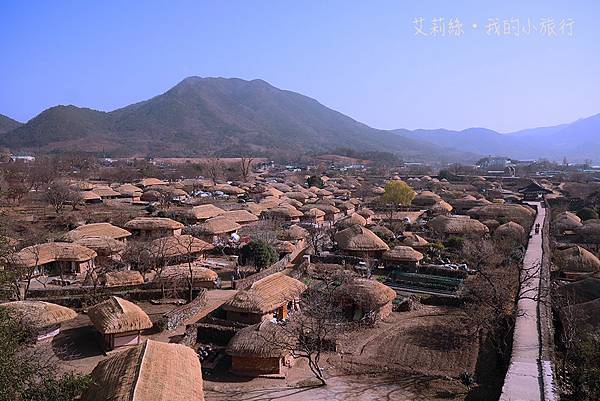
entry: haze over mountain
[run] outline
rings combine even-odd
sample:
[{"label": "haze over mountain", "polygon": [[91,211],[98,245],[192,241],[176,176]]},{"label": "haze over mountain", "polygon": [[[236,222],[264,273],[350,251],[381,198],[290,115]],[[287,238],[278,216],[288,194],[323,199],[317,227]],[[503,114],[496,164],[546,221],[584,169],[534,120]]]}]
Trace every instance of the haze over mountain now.
[{"label": "haze over mountain", "polygon": [[323,105],[311,98],[289,91],[278,89],[261,80],[248,81],[236,79],[189,77],[159,96],[110,112],[104,112],[73,106],[56,106],[44,111],[25,124],[10,131],[0,138],[0,143],[14,150],[51,152],[55,151],[74,150],[103,153],[115,156],[203,156],[208,155],[237,156],[241,154],[270,155],[276,152],[294,155],[307,152],[321,152],[341,147],[347,147],[359,150],[390,151],[410,159],[460,160],[475,157],[460,151],[453,151],[413,139],[405,138],[389,131],[373,129]]},{"label": "haze over mountain", "polygon": [[599,161],[600,149],[600,114],[578,120],[572,123],[555,126],[529,129],[504,134],[484,128],[472,128],[460,131],[455,131],[442,129],[424,130],[413,130],[399,129],[393,131],[406,139],[423,140],[431,144],[449,148],[459,151],[469,152],[486,156],[490,155],[505,156],[520,159],[533,159],[544,158],[559,161],[566,157],[570,161],[582,161],[587,159]]}]

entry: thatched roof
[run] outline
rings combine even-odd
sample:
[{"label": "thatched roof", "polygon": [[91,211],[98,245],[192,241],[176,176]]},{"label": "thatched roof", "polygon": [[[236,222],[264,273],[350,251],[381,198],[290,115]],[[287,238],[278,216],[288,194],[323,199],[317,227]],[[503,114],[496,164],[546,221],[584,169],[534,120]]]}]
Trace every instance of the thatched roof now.
[{"label": "thatched roof", "polygon": [[228,219],[237,223],[242,224],[253,222],[259,220],[257,216],[246,210],[234,210],[228,211],[223,213],[222,216]]},{"label": "thatched roof", "polygon": [[295,224],[293,225],[292,225],[287,229],[283,231],[282,236],[281,234],[282,239],[289,240],[301,240],[307,237],[308,237],[309,233],[306,229]]},{"label": "thatched roof", "polygon": [[366,218],[373,216],[375,214],[374,211],[368,208],[361,208],[357,213],[363,217]]},{"label": "thatched roof", "polygon": [[143,178],[139,183],[140,186],[145,187],[153,186],[158,185],[167,185],[168,183],[162,180],[155,178]]},{"label": "thatched roof", "polygon": [[[183,264],[167,266],[164,268],[160,277],[155,277],[153,281],[160,282],[176,283],[189,280],[190,274],[190,266],[186,263],[181,263]],[[214,271],[208,268],[203,267],[193,263],[191,266],[192,273],[192,277],[194,285],[200,284],[204,282],[213,282],[218,279],[218,274]]]},{"label": "thatched roof", "polygon": [[384,226],[380,225],[370,226],[370,230],[374,232],[374,233],[378,233],[384,236],[385,237],[392,237],[394,236],[394,232],[388,228]]},{"label": "thatched roof", "polygon": [[109,299],[93,306],[88,311],[88,316],[98,331],[104,334],[111,334],[148,329],[154,326],[147,314],[138,306],[131,302],[112,295]]},{"label": "thatched roof", "polygon": [[517,222],[523,226],[527,223],[532,221],[535,216],[535,212],[531,207],[515,204],[497,204],[493,203],[488,205],[473,208],[467,211],[467,214],[472,217],[482,220],[488,219],[492,219]]},{"label": "thatched roof", "polygon": [[303,213],[292,206],[282,206],[269,209],[264,213],[273,216],[280,216],[291,219],[296,218],[303,216]]},{"label": "thatched roof", "polygon": [[403,237],[404,235],[403,243],[404,245],[412,247],[424,247],[430,244],[429,243],[429,242],[420,236],[414,233],[410,232],[407,232],[403,233]]},{"label": "thatched roof", "polygon": [[16,317],[19,318],[21,323],[26,330],[35,331],[67,321],[74,319],[78,314],[71,309],[58,305],[41,301],[34,301],[26,300],[24,301],[17,301],[0,304],[0,308],[4,308],[15,312]]},{"label": "thatched roof", "polygon": [[600,236],[600,220],[596,219],[591,219],[583,222],[583,224],[579,227],[575,228],[575,232],[579,235],[583,237],[596,237]]},{"label": "thatched roof", "polygon": [[100,200],[102,199],[99,195],[92,191],[83,191],[78,193],[82,201],[91,201]]},{"label": "thatched roof", "polygon": [[434,205],[442,200],[440,196],[430,191],[422,191],[416,195],[412,202],[412,205],[416,206],[429,207]]},{"label": "thatched roof", "polygon": [[105,185],[98,185],[94,187],[93,192],[103,198],[106,197],[116,197],[121,195],[120,193]]},{"label": "thatched roof", "polygon": [[372,311],[382,307],[395,299],[397,295],[395,291],[389,287],[375,280],[357,278],[347,283],[343,284],[334,291],[334,295],[340,302],[345,303],[350,302],[359,307],[364,311]]},{"label": "thatched roof", "polygon": [[462,235],[481,236],[486,234],[490,231],[486,226],[477,220],[464,216],[437,216],[429,222],[429,226],[436,232],[448,235]]},{"label": "thatched roof", "polygon": [[388,245],[374,233],[370,230],[364,227],[357,225],[345,229],[335,234],[335,240],[340,249],[350,251],[385,251],[389,250]]},{"label": "thatched roof", "polygon": [[325,216],[325,212],[324,212],[321,210],[316,208],[312,208],[304,212],[304,216],[307,217],[314,218],[312,219],[323,217]]},{"label": "thatched roof", "polygon": [[481,222],[490,230],[491,233],[493,231],[500,226],[500,224],[497,220],[493,219],[486,219]]},{"label": "thatched roof", "polygon": [[93,223],[80,226],[68,232],[64,235],[64,239],[68,241],[75,241],[89,237],[107,237],[115,239],[121,239],[131,236],[130,232],[126,230],[108,223]]},{"label": "thatched roof", "polygon": [[204,396],[201,366],[198,356],[193,349],[184,345],[147,340],[145,343],[118,353],[107,359],[100,361],[91,373],[92,384],[85,392],[80,401],[204,401]]},{"label": "thatched roof", "polygon": [[276,324],[270,321],[265,321],[239,330],[230,341],[227,347],[226,351],[228,355],[242,357],[274,358],[286,355],[290,351],[281,346],[282,342],[288,344],[288,340],[282,341],[282,337],[290,336]]},{"label": "thatched roof", "polygon": [[140,188],[132,184],[127,183],[119,186],[114,189],[121,195],[124,196],[131,196],[131,197],[135,196],[139,197],[144,192]]},{"label": "thatched roof", "polygon": [[275,249],[280,253],[293,253],[296,249],[296,247],[292,242],[288,241],[277,241],[275,244]]},{"label": "thatched roof", "polygon": [[139,285],[144,283],[144,278],[139,271],[131,270],[125,270],[123,271],[115,271],[104,273],[99,276],[99,283],[106,287],[113,287],[128,286]]},{"label": "thatched roof", "polygon": [[53,242],[30,246],[23,249],[16,254],[14,260],[17,266],[24,268],[30,268],[53,262],[59,261],[86,262],[96,257],[97,253],[93,250],[79,244],[62,242]]},{"label": "thatched roof", "polygon": [[502,225],[495,229],[493,234],[495,238],[499,238],[512,239],[518,241],[523,241],[526,235],[525,231],[523,227],[517,223],[511,221]]},{"label": "thatched roof", "polygon": [[227,184],[218,184],[213,187],[213,190],[217,190],[229,195],[240,195],[245,193],[246,191],[236,186],[231,185]]},{"label": "thatched roof", "polygon": [[193,206],[191,213],[196,219],[200,220],[204,220],[215,217],[221,215],[226,212],[224,210],[212,204],[204,204],[206,205]]},{"label": "thatched roof", "polygon": [[383,254],[382,259],[397,262],[418,262],[424,258],[423,254],[415,250],[409,246],[398,245]]},{"label": "thatched roof", "polygon": [[325,203],[322,201],[318,202],[320,203],[310,204],[304,205],[301,209],[302,211],[307,210],[314,208],[320,209],[328,215],[330,215],[340,213],[340,209],[332,205]]},{"label": "thatched roof", "polygon": [[575,214],[569,211],[565,211],[557,215],[553,221],[553,225],[556,230],[561,233],[568,230],[574,230],[582,226],[582,222],[580,218]]},{"label": "thatched roof", "polygon": [[341,219],[337,222],[336,223],[336,227],[342,229],[350,227],[354,225],[366,226],[367,222],[366,219],[359,214],[357,213],[353,213],[353,214],[342,219]]},{"label": "thatched roof", "polygon": [[291,191],[284,194],[288,198],[293,199],[297,201],[302,202],[306,201],[309,197],[307,193],[299,191]]},{"label": "thatched roof", "polygon": [[176,235],[178,236],[173,236],[158,238],[152,241],[150,245],[151,252],[156,255],[160,255],[162,257],[170,258],[200,254],[208,251],[214,248],[214,246],[202,240],[189,235]]},{"label": "thatched roof", "polygon": [[267,209],[263,206],[254,202],[248,202],[243,205],[244,209],[257,216],[260,216],[264,210],[266,210]]},{"label": "thatched roof", "polygon": [[596,276],[591,276],[575,282],[559,286],[556,290],[557,295],[569,302],[573,304],[578,304],[591,301],[596,299],[600,299],[600,278]]},{"label": "thatched roof", "polygon": [[448,203],[443,200],[440,200],[433,205],[428,208],[431,212],[436,214],[447,213],[451,212],[454,208]]},{"label": "thatched roof", "polygon": [[136,217],[135,219],[128,221],[124,226],[129,229],[142,230],[159,230],[157,229],[175,230],[183,228],[185,226],[181,223],[176,221],[169,218],[153,217]]},{"label": "thatched roof", "polygon": [[117,240],[110,237],[102,236],[96,237],[85,237],[81,239],[75,241],[76,244],[84,246],[95,251],[98,255],[107,256],[117,254],[124,251],[126,247],[125,243]]},{"label": "thatched roof", "polygon": [[307,289],[306,285],[299,281],[282,273],[275,273],[257,281],[246,291],[240,291],[230,300],[223,305],[224,309],[234,311],[262,314],[270,312],[292,300],[299,298],[300,294]]},{"label": "thatched roof", "polygon": [[270,196],[279,197],[283,195],[285,193],[273,187],[269,187],[265,189],[262,194],[265,196]]},{"label": "thatched roof", "polygon": [[212,235],[217,235],[222,234],[231,233],[236,231],[242,227],[241,225],[222,216],[216,216],[218,217],[211,218],[207,220],[203,223],[198,225],[199,230],[204,233]]},{"label": "thatched roof", "polygon": [[600,261],[594,254],[579,246],[575,246],[562,250],[555,250],[555,260],[561,271],[582,272],[596,272],[600,271]]}]

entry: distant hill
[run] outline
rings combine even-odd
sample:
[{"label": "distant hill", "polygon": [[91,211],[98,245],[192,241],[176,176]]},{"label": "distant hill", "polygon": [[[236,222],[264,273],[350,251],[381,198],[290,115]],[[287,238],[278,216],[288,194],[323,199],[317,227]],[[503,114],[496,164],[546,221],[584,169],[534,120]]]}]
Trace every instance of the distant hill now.
[{"label": "distant hill", "polygon": [[236,156],[249,153],[259,156],[286,153],[293,155],[309,152],[322,152],[341,147],[365,150],[394,152],[405,158],[420,160],[455,160],[474,159],[476,155],[470,155],[418,140],[397,135],[388,131],[374,129],[324,106],[315,100],[297,93],[276,88],[261,80],[248,81],[237,79],[188,77],[162,95],[110,112],[104,112],[72,106],[57,106],[46,110],[25,124],[10,131],[0,138],[0,143],[12,149],[47,152],[52,151],[75,150],[103,153],[115,156],[200,156],[209,155]]},{"label": "distant hill", "polygon": [[476,154],[505,156],[520,159],[529,159],[546,158],[559,161],[565,157],[570,161],[581,161],[588,159],[600,161],[600,114],[587,118],[581,119],[572,123],[555,126],[529,129],[511,133],[502,134],[492,130],[481,128],[473,128],[461,131],[454,131],[442,129],[426,130],[412,130],[400,129],[392,131],[405,138],[416,140],[423,140],[433,145],[450,148],[456,151],[471,152]]},{"label": "distant hill", "polygon": [[12,130],[22,125],[23,124],[6,116],[0,114],[0,134],[3,134]]}]

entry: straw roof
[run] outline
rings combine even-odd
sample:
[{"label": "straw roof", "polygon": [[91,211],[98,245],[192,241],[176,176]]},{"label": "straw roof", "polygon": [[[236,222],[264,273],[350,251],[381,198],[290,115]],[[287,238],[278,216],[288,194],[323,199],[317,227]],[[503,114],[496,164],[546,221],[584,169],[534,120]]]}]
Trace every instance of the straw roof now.
[{"label": "straw roof", "polygon": [[228,211],[223,213],[222,216],[228,219],[237,223],[242,224],[253,222],[259,220],[257,216],[246,210],[234,210]]},{"label": "straw roof", "polygon": [[203,220],[218,216],[226,212],[224,210],[212,204],[206,204],[204,205],[194,206],[191,212],[194,217],[199,220]]},{"label": "straw roof", "polygon": [[292,219],[300,217],[304,215],[302,212],[291,206],[282,206],[268,209],[265,213],[272,216],[280,216]]},{"label": "straw roof", "polygon": [[517,223],[511,221],[500,226],[495,230],[493,234],[495,238],[500,238],[511,239],[519,241],[523,241],[526,235],[525,231],[523,227]]},{"label": "straw roof", "polygon": [[532,220],[535,215],[535,211],[531,207],[515,204],[497,204],[493,203],[488,205],[473,208],[467,211],[468,215],[482,220],[487,219],[492,219],[509,221],[513,221],[523,225]]},{"label": "straw roof", "polygon": [[91,374],[93,384],[86,390],[81,400],[88,401],[204,401],[203,385],[200,361],[195,351],[191,348],[184,345],[147,340],[145,343],[118,353],[107,359],[100,361],[94,369]]},{"label": "straw roof", "polygon": [[[155,277],[153,281],[162,282],[175,283],[184,281],[185,280],[189,280],[190,274],[190,266],[186,263],[181,263],[183,264],[167,266],[164,268],[160,277]],[[218,279],[218,274],[214,271],[208,268],[203,267],[196,264],[191,265],[193,284],[195,287],[205,282],[213,282]]]},{"label": "straw roof", "polygon": [[218,184],[213,187],[213,190],[217,190],[229,195],[240,195],[245,193],[246,191],[238,187],[232,185],[226,184]]},{"label": "straw roof", "polygon": [[340,213],[340,209],[332,205],[327,203],[326,204],[324,200],[322,200],[318,202],[320,203],[310,204],[304,205],[301,209],[302,211],[307,210],[309,210],[313,208],[316,208],[322,211],[326,214],[335,214]]},{"label": "straw roof", "polygon": [[95,251],[98,255],[107,256],[117,254],[124,251],[126,247],[125,243],[117,240],[110,237],[104,236],[100,236],[96,237],[85,237],[81,239],[75,241],[76,244],[84,246]]},{"label": "straw roof", "polygon": [[126,230],[108,223],[93,223],[80,226],[68,232],[64,236],[65,240],[70,241],[75,241],[89,237],[107,237],[115,239],[121,239],[131,236],[130,232]]},{"label": "straw roof", "polygon": [[430,244],[429,243],[429,242],[420,236],[414,233],[410,232],[407,232],[403,233],[403,237],[404,235],[403,243],[404,245],[412,247],[424,247]]},{"label": "straw roof", "polygon": [[371,209],[367,208],[363,208],[357,212],[360,215],[365,218],[367,218],[372,216],[375,214]]},{"label": "straw roof", "polygon": [[288,241],[277,241],[275,244],[275,249],[280,253],[293,253],[296,249],[296,247],[292,242]]},{"label": "straw roof", "polygon": [[243,207],[244,209],[257,216],[260,216],[265,209],[266,211],[266,208],[261,205],[254,202],[247,202]]},{"label": "straw roof", "polygon": [[423,191],[416,195],[412,202],[412,205],[419,206],[427,207],[432,206],[442,200],[440,196],[430,191]]},{"label": "straw roof", "polygon": [[120,193],[105,185],[98,185],[94,187],[93,192],[103,198],[106,197],[116,197],[121,195]]},{"label": "straw roof", "polygon": [[386,237],[392,237],[394,236],[394,232],[388,228],[384,226],[380,225],[370,226],[370,230],[374,232],[374,233],[378,233]]},{"label": "straw roof", "polygon": [[596,219],[591,219],[583,222],[583,224],[579,227],[575,228],[575,232],[579,235],[583,237],[587,237],[591,238],[600,236],[600,220]]},{"label": "straw roof", "polygon": [[15,263],[20,267],[25,268],[29,268],[53,262],[60,261],[86,262],[96,257],[97,253],[93,250],[79,244],[62,242],[52,242],[27,247],[18,252],[15,256]]},{"label": "straw roof", "polygon": [[181,223],[176,221],[169,218],[153,217],[137,217],[132,220],[128,221],[124,226],[129,229],[146,230],[156,230],[160,229],[175,230],[183,228],[185,226]]},{"label": "straw roof", "polygon": [[289,205],[293,206],[294,208],[298,208],[303,206],[303,203],[297,200],[285,197],[286,196],[284,196],[279,199],[283,202],[279,204],[280,206]]},{"label": "straw roof", "polygon": [[93,306],[88,311],[88,316],[98,331],[104,334],[111,334],[148,329],[154,326],[147,314],[138,306],[131,302],[112,295],[109,299]]},{"label": "straw roof", "polygon": [[306,201],[309,197],[307,193],[299,191],[291,191],[284,194],[288,198],[293,199],[297,201],[302,202]]},{"label": "straw roof", "polygon": [[217,216],[207,220],[203,223],[198,225],[199,230],[207,234],[216,235],[229,233],[234,232],[241,228],[241,225],[222,216]]},{"label": "straw roof", "polygon": [[206,252],[214,248],[214,246],[202,240],[189,235],[179,235],[177,236],[172,236],[154,239],[151,243],[150,246],[152,253],[168,258],[172,258],[176,257],[194,255]]},{"label": "straw roof", "polygon": [[337,222],[336,223],[336,227],[342,229],[350,227],[354,225],[366,226],[367,222],[366,219],[357,213],[353,213],[352,215],[345,217]]},{"label": "straw roof", "polygon": [[399,245],[385,252],[382,257],[383,259],[396,262],[418,262],[424,258],[423,254],[415,250],[409,246]]},{"label": "straw roof", "polygon": [[429,210],[434,213],[448,213],[452,211],[453,207],[448,203],[443,200],[440,200],[433,205],[429,207]]},{"label": "straw roof", "polygon": [[116,271],[104,273],[99,276],[99,280],[100,284],[106,287],[115,287],[126,286],[139,285],[144,283],[144,278],[139,271],[131,270],[127,270],[123,271]]},{"label": "straw roof", "polygon": [[560,269],[564,271],[579,272],[596,272],[600,271],[600,261],[594,254],[579,246],[575,246],[562,250],[556,250],[555,257],[556,262]]},{"label": "straw roof", "polygon": [[262,194],[265,196],[268,196],[279,197],[281,196],[285,193],[273,187],[269,187],[265,189]]},{"label": "straw roof", "polygon": [[486,226],[477,220],[464,216],[438,216],[429,221],[429,226],[436,232],[449,235],[474,235],[479,236],[487,234],[489,230]]},{"label": "straw roof", "polygon": [[99,195],[92,191],[83,191],[79,193],[80,198],[85,202],[85,201],[89,201],[100,200],[102,199]]},{"label": "straw roof", "polygon": [[123,196],[141,196],[141,195],[143,191],[138,187],[132,184],[127,183],[119,186],[114,189]]},{"label": "straw roof", "polygon": [[270,321],[265,321],[239,330],[230,341],[225,352],[229,355],[241,357],[275,358],[281,357],[290,352],[278,344],[282,344],[282,337],[286,337],[290,335],[280,328],[277,324]]},{"label": "straw roof", "polygon": [[500,226],[500,224],[497,220],[493,219],[486,219],[488,220],[483,220],[482,223],[491,231],[493,231]]},{"label": "straw roof", "polygon": [[138,183],[143,187],[147,187],[157,185],[167,185],[168,183],[162,180],[155,178],[144,178]]},{"label": "straw roof", "polygon": [[350,251],[385,251],[389,250],[388,245],[374,233],[370,230],[364,227],[357,225],[345,229],[335,234],[335,239],[340,249]]},{"label": "straw roof", "polygon": [[80,191],[88,191],[93,189],[94,185],[91,183],[83,181],[77,181],[70,183],[69,186],[74,189]]},{"label": "straw roof", "polygon": [[0,304],[0,308],[5,308],[11,311],[14,311],[24,328],[31,331],[35,331],[67,321],[74,319],[78,313],[69,308],[54,304],[41,301],[34,301],[26,300],[24,301],[17,301]]},{"label": "straw roof", "polygon": [[389,287],[375,280],[357,278],[338,287],[334,292],[334,296],[342,303],[350,302],[365,311],[372,311],[380,308],[393,301],[397,295],[395,291]]},{"label": "straw roof", "polygon": [[566,210],[565,212],[558,214],[553,221],[553,225],[555,229],[559,232],[570,230],[574,230],[582,226],[582,222],[580,218],[575,214]]},{"label": "straw roof", "polygon": [[234,297],[224,304],[223,308],[226,310],[262,314],[272,311],[292,300],[298,298],[307,288],[305,284],[291,277],[285,275],[279,272],[270,275],[262,279],[257,281],[246,291],[239,291]]},{"label": "straw roof", "polygon": [[321,210],[316,208],[312,208],[304,212],[304,215],[305,217],[316,218],[324,217],[326,213]]},{"label": "straw roof", "polygon": [[306,229],[295,224],[293,225],[292,225],[287,229],[283,231],[282,236],[281,234],[282,239],[291,240],[301,240],[307,237],[308,237],[309,233]]}]

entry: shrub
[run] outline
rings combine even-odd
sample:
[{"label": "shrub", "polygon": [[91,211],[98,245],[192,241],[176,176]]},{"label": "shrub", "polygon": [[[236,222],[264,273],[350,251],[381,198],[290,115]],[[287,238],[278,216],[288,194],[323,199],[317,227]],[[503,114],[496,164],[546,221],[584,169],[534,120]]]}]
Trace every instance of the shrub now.
[{"label": "shrub", "polygon": [[593,210],[589,208],[582,208],[576,213],[579,218],[584,221],[592,219],[597,219],[599,218],[598,213]]},{"label": "shrub", "polygon": [[261,270],[269,266],[278,261],[278,254],[276,250],[266,242],[259,240],[255,240],[240,248],[240,256],[241,262],[245,264],[252,263],[256,266],[257,270]]}]

